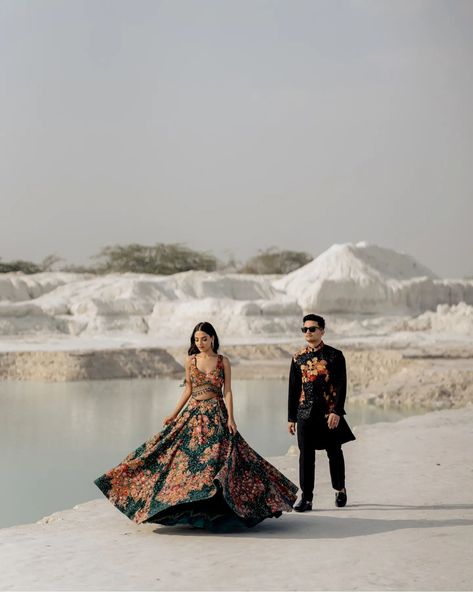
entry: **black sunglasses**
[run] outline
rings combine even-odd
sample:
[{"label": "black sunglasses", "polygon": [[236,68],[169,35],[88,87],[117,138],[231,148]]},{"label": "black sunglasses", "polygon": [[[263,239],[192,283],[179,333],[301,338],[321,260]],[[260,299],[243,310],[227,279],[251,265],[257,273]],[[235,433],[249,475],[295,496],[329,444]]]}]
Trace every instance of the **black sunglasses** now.
[{"label": "black sunglasses", "polygon": [[320,327],[316,326],[312,326],[308,327],[301,327],[301,331],[304,333],[308,332],[314,333],[316,330],[321,329]]}]

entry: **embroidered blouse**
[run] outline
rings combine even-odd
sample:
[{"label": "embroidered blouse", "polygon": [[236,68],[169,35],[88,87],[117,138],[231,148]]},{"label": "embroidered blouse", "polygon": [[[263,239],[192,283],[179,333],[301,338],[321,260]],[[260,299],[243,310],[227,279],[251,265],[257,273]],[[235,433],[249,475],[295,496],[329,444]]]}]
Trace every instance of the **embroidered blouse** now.
[{"label": "embroidered blouse", "polygon": [[200,395],[205,392],[212,392],[218,395],[222,395],[222,390],[224,383],[224,375],[223,356],[218,354],[216,368],[209,372],[204,372],[197,367],[197,360],[196,355],[194,355],[190,365],[190,377],[192,388],[192,396]]}]

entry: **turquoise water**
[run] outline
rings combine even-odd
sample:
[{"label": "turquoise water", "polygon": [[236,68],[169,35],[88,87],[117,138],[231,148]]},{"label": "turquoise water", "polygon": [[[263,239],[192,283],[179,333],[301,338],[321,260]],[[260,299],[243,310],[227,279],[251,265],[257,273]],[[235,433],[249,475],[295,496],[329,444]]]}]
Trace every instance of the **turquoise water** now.
[{"label": "turquoise water", "polygon": [[[0,382],[0,450],[0,467],[3,486],[0,495],[0,527],[36,521],[47,514],[102,496],[92,482],[95,478],[116,464],[151,435],[161,430],[163,418],[171,412],[182,390],[177,380],[163,379],[126,379],[59,383],[27,382]],[[287,387],[284,381],[233,380],[235,417],[239,430],[248,443],[265,457],[285,454],[290,445],[297,442],[287,432]],[[414,412],[382,409],[372,406],[347,406],[347,417],[351,426],[382,421],[395,421]]]}]

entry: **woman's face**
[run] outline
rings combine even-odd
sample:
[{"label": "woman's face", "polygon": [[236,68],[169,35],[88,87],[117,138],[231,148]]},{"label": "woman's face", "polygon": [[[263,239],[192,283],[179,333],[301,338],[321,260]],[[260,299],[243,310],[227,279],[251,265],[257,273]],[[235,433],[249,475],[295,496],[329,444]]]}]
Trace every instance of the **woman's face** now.
[{"label": "woman's face", "polygon": [[195,343],[200,352],[206,353],[212,351],[212,340],[211,336],[206,333],[202,331],[196,331],[194,338]]}]

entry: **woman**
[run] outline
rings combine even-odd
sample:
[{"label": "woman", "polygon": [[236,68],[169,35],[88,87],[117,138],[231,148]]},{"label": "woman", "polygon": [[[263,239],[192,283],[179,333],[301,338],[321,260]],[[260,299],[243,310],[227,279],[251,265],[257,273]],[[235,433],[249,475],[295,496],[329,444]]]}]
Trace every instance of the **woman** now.
[{"label": "woman", "polygon": [[186,374],[185,389],[172,414],[164,419],[164,429],[127,456],[120,464],[97,479],[95,483],[114,505],[136,523],[150,522],[168,525],[183,524],[214,530],[227,530],[237,526],[253,526],[268,517],[279,517],[283,511],[291,511],[298,488],[272,465],[255,452],[238,433],[233,414],[230,362],[227,358],[218,354],[219,342],[214,326],[207,322],[201,322],[192,331],[185,368]]}]

